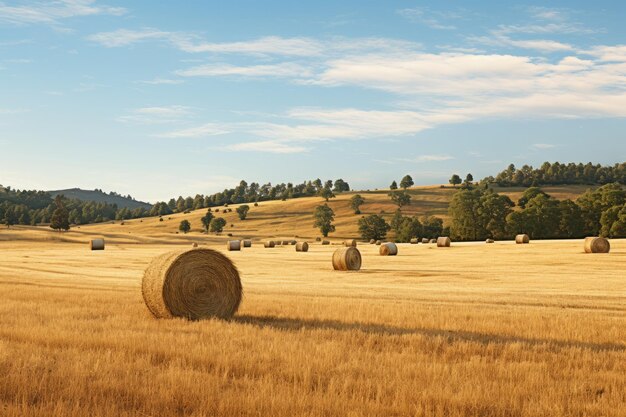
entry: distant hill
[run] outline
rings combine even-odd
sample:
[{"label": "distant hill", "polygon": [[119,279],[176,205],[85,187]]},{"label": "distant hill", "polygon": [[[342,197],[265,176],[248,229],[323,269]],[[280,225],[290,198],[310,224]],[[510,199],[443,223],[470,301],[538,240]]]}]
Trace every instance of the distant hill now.
[{"label": "distant hill", "polygon": [[134,199],[122,196],[115,193],[108,194],[100,190],[83,190],[79,188],[70,189],[47,191],[53,199],[56,195],[61,194],[70,199],[77,199],[83,201],[91,201],[101,203],[116,204],[120,209],[123,208],[133,209],[141,207],[149,209],[153,206],[149,203],[138,201]]}]

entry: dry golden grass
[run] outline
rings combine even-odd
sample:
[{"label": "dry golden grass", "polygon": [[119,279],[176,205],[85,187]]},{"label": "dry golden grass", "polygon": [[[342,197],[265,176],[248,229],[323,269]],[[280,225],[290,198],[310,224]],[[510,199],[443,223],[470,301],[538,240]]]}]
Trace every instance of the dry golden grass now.
[{"label": "dry golden grass", "polygon": [[[89,226],[63,235],[23,228],[0,233],[0,416],[11,416],[375,416],[626,416],[626,241],[613,240],[611,254],[583,254],[583,241],[539,242],[519,246],[511,242],[461,244],[438,249],[431,245],[400,245],[398,257],[378,257],[378,245],[360,245],[364,265],[360,272],[333,272],[330,257],[337,246],[311,245],[308,253],[296,253],[292,246],[263,249],[260,245],[227,254],[241,270],[245,296],[238,314],[230,321],[155,320],[141,299],[140,279],[151,258],[186,243],[185,237],[173,235],[125,236],[114,229],[127,226]],[[91,252],[87,244],[90,228],[107,239],[106,251]],[[202,243],[225,253],[223,242],[208,237]]]}]

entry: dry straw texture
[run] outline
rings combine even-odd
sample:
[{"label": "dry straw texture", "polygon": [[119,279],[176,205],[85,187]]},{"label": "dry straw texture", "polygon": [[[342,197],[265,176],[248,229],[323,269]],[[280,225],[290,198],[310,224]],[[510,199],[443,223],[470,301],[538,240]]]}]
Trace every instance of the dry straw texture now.
[{"label": "dry straw texture", "polygon": [[607,238],[599,237],[586,237],[584,243],[584,251],[587,253],[609,253],[610,249],[610,243]]},{"label": "dry straw texture", "polygon": [[494,243],[494,239],[487,238],[485,242],[488,243]]},{"label": "dry straw texture", "polygon": [[252,245],[252,241],[248,239],[242,241],[243,245],[243,247],[251,247]]},{"label": "dry straw texture", "polygon": [[352,239],[344,241],[344,245],[347,247],[356,247],[357,245],[357,241],[355,239]]},{"label": "dry straw texture", "polygon": [[528,244],[530,240],[528,235],[526,234],[518,234],[517,236],[516,234],[515,240],[516,244]]},{"label": "dry straw texture", "polygon": [[105,243],[104,239],[100,238],[96,239],[92,239],[90,242],[90,247],[92,251],[95,250],[104,250],[105,248]]},{"label": "dry straw texture", "polygon": [[451,243],[451,239],[448,237],[440,237],[436,240],[437,246],[438,247],[450,247]]},{"label": "dry straw texture", "polygon": [[360,270],[362,261],[361,255],[358,249],[354,247],[351,246],[338,249],[334,252],[332,259],[333,269],[343,271],[354,270]]},{"label": "dry straw texture", "polygon": [[397,245],[395,243],[391,242],[387,242],[383,244],[382,244],[379,249],[379,254],[382,256],[393,256],[397,255],[398,251]]},{"label": "dry straw texture", "polygon": [[274,248],[275,246],[275,242],[273,241],[268,241],[264,242],[264,247],[267,248]]},{"label": "dry straw texture", "polygon": [[230,251],[240,251],[241,249],[241,241],[239,240],[232,240],[227,242],[227,250]]},{"label": "dry straw texture", "polygon": [[296,252],[307,252],[309,248],[309,246],[307,242],[297,242],[295,246]]},{"label": "dry straw texture", "polygon": [[242,287],[238,271],[232,262],[225,256],[215,250],[207,249],[193,249],[191,250],[169,252],[154,258],[144,273],[142,284],[142,292],[144,300],[148,308],[155,317],[160,318],[182,317],[192,320],[214,317],[223,318],[231,318],[238,309],[242,296]]}]

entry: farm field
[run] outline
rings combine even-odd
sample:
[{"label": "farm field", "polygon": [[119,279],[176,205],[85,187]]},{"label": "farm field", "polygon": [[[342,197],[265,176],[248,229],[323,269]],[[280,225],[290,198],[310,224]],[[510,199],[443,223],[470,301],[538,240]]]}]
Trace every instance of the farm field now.
[{"label": "farm field", "polygon": [[[401,244],[397,257],[380,257],[374,245],[358,244],[364,258],[361,272],[333,272],[330,261],[335,246],[312,244],[308,253],[296,253],[293,246],[264,249],[256,241],[252,248],[228,254],[240,270],[245,297],[233,321],[156,320],[148,313],[140,293],[141,274],[155,255],[191,245],[192,236],[141,233],[145,223],[88,226],[59,236],[42,228],[15,228],[0,234],[0,416],[196,416],[221,415],[254,416],[467,416],[626,416],[626,240],[612,240],[611,254],[583,254],[581,241],[534,241],[527,245],[508,243],[453,243],[452,248]],[[91,232],[107,237],[106,251],[90,252],[86,244]],[[225,252],[224,237],[204,237],[200,245]],[[130,238],[112,228],[131,227]]]}]

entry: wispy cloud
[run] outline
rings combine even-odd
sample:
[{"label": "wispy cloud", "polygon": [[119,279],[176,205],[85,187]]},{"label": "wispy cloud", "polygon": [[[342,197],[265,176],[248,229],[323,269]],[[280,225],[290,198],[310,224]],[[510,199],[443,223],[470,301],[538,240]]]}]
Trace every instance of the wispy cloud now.
[{"label": "wispy cloud", "polygon": [[163,133],[156,135],[156,137],[167,138],[202,138],[230,133],[230,131],[223,125],[215,123],[207,123],[200,126],[176,130]]},{"label": "wispy cloud", "polygon": [[162,106],[138,108],[133,110],[128,114],[117,118],[118,121],[123,122],[130,122],[144,124],[157,124],[172,123],[180,121],[193,114],[192,113],[191,109],[185,106],[177,105],[173,105],[171,106]]},{"label": "wispy cloud", "polygon": [[227,147],[227,149],[234,151],[245,151],[262,152],[282,154],[290,154],[307,152],[310,148],[298,145],[294,145],[280,141],[257,141],[255,142],[249,142],[234,144]]},{"label": "wispy cloud", "polygon": [[18,25],[31,24],[58,24],[61,20],[74,17],[98,15],[102,14],[117,15],[121,15],[126,13],[126,9],[121,7],[116,7],[100,4],[94,0],[58,0],[49,2],[31,1],[24,1],[21,5],[11,6],[0,2],[0,22]]},{"label": "wispy cloud", "polygon": [[286,62],[281,64],[265,65],[237,66],[226,64],[211,64],[198,66],[183,70],[176,71],[177,75],[185,77],[201,77],[224,76],[257,77],[277,77],[284,78],[309,77],[313,74],[307,67],[294,63]]},{"label": "wispy cloud", "polygon": [[543,150],[552,149],[556,147],[557,146],[553,144],[541,143],[536,143],[538,144],[533,144],[531,147],[531,149],[536,150]]},{"label": "wispy cloud", "polygon": [[455,159],[454,157],[449,155],[443,154],[437,154],[435,155],[422,155],[415,157],[417,158],[412,159],[417,162],[433,162],[446,161],[450,160]]},{"label": "wispy cloud", "polygon": [[398,10],[398,14],[414,22],[420,23],[432,29],[447,30],[453,30],[457,27],[448,23],[443,23],[455,19],[459,19],[460,15],[453,12],[434,11],[425,7],[416,7],[412,8],[407,8]]},{"label": "wispy cloud", "polygon": [[156,78],[155,79],[138,81],[138,83],[142,84],[155,85],[177,85],[182,84],[186,81],[179,79],[178,79]]}]

